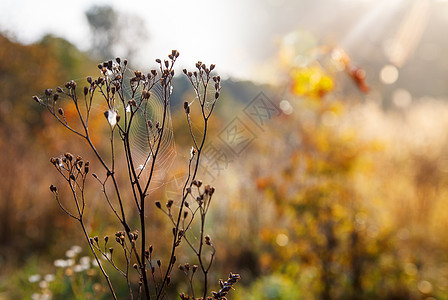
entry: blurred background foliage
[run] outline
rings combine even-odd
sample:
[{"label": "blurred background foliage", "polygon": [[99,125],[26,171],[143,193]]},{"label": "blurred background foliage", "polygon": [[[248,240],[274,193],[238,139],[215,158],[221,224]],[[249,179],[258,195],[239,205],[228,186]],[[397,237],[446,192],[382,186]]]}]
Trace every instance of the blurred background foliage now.
[{"label": "blurred background foliage", "polygon": [[[223,81],[222,95],[211,128],[210,140],[224,153],[230,153],[219,137],[236,115],[254,135],[247,147],[211,173],[202,171],[203,181],[215,185],[217,193],[208,218],[209,231],[218,251],[211,282],[226,278],[227,272],[239,272],[243,278],[229,297],[237,299],[448,299],[448,223],[446,198],[448,194],[448,104],[435,98],[409,103],[407,94],[395,95],[394,107],[377,100],[379,91],[369,87],[369,71],[379,66],[366,66],[366,71],[354,64],[342,48],[317,45],[308,33],[295,31],[296,41],[288,34],[279,48],[276,66],[280,75],[272,85],[227,79]],[[94,266],[85,257],[87,250],[75,224],[62,213],[49,192],[48,186],[58,178],[48,162],[49,157],[68,151],[89,158],[86,148],[54,122],[44,110],[31,100],[31,96],[49,87],[55,87],[70,79],[81,81],[88,75],[97,75],[96,62],[114,55],[127,33],[103,40],[96,38],[91,53],[83,52],[63,39],[48,34],[38,43],[24,45],[0,34],[0,169],[4,171],[0,183],[0,299],[9,299],[46,297],[84,299],[107,299],[106,289]],[[193,96],[185,79],[180,77],[175,80],[172,108],[177,157],[167,176],[164,187],[152,194],[152,199],[164,202],[170,198],[175,198],[190,150],[184,114],[180,104]],[[89,190],[89,230],[98,236],[111,235],[118,229],[103,210],[103,199],[97,196],[99,188],[93,184]],[[170,231],[168,220],[151,206],[147,213],[153,222],[149,232],[157,257],[165,257],[169,239],[157,233]],[[244,113],[261,90],[277,113],[266,119],[264,126],[259,127]],[[108,18],[119,18],[106,7],[97,7],[91,11],[89,22],[93,33],[103,38],[118,23],[108,23]],[[99,133],[95,138],[102,151],[102,132],[107,124],[99,107],[97,120],[91,123]],[[183,292],[187,290],[180,271],[174,271],[172,285]],[[118,26],[125,31],[141,26],[138,17],[131,26]],[[181,263],[190,262],[187,249],[177,260]],[[120,49],[132,57],[136,49]],[[147,38],[143,32],[133,31],[140,38]],[[383,77],[387,83],[387,69]]]}]

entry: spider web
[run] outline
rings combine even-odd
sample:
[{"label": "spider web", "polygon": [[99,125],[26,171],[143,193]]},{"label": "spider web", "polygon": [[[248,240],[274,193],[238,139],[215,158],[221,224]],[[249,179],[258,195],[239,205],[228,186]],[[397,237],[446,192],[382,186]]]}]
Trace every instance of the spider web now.
[{"label": "spider web", "polygon": [[[131,150],[134,162],[134,166],[140,173],[140,178],[148,179],[150,175],[152,160],[152,156],[149,156],[152,147],[154,151],[158,141],[152,144],[151,148],[148,141],[157,136],[157,130],[154,125],[158,122],[162,125],[164,112],[163,88],[159,82],[151,90],[151,96],[148,102],[148,106],[144,110],[139,110],[134,119],[130,131],[130,138]],[[170,103],[168,103],[165,118],[165,122],[163,132],[159,138],[161,139],[151,180],[151,185],[148,191],[150,193],[164,185],[167,173],[174,161],[176,153],[175,143],[170,108]],[[127,83],[123,89],[126,100],[129,100],[131,96],[131,88]],[[141,99],[142,87],[136,93],[134,98]],[[150,120],[153,125],[152,129],[148,132],[146,124]]]},{"label": "spider web", "polygon": [[[166,176],[177,154],[175,144],[170,107],[170,103],[168,103],[165,116],[165,122],[163,126],[163,133],[158,136],[158,129],[154,126],[158,122],[162,128],[164,112],[163,88],[160,83],[156,83],[151,90],[151,95],[145,107],[142,106],[135,114],[129,130],[129,137],[130,145],[134,167],[142,183],[146,183],[151,173],[152,161],[151,149],[155,150],[159,142],[160,137],[160,146],[158,150],[151,177],[151,183],[148,189],[147,194],[151,193],[166,184]],[[97,89],[92,104],[90,114],[90,122],[97,120],[103,120],[106,125],[108,121],[104,116],[104,112],[108,111],[110,108]],[[125,72],[122,89],[124,98],[126,103],[132,98],[132,91],[129,80],[133,75],[134,71],[128,68]],[[125,116],[129,118],[131,114],[128,107],[124,107],[121,101],[116,99],[112,108],[117,111],[121,118],[119,125],[124,124]],[[77,85],[76,89],[78,96],[81,109],[83,111],[84,99],[82,92],[84,87],[90,85],[85,78],[79,78],[74,80]],[[56,115],[59,107],[67,107],[64,105],[72,100],[66,95],[60,94],[60,96],[55,107]],[[139,87],[134,95],[134,100],[139,104],[143,88]],[[152,122],[152,128],[148,128],[147,124],[148,120]],[[44,99],[46,94],[42,93],[39,98]],[[83,133],[78,126],[72,126],[76,129]],[[43,100],[46,106],[51,106]],[[60,87],[64,87],[63,83]],[[70,121],[68,125],[72,125]]]}]

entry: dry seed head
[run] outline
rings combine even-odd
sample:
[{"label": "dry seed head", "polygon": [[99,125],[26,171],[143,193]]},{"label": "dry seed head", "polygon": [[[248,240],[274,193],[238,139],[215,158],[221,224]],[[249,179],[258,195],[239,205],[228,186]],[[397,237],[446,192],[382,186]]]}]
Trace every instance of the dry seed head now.
[{"label": "dry seed head", "polygon": [[210,185],[205,185],[204,190],[204,192],[207,196],[209,194],[210,190]]},{"label": "dry seed head", "polygon": [[57,192],[57,188],[53,185],[50,186],[50,191],[54,193]]},{"label": "dry seed head", "polygon": [[168,200],[167,205],[166,203],[167,208],[171,208],[173,204],[174,201],[172,200]]},{"label": "dry seed head", "polygon": [[64,154],[65,158],[69,160],[70,161],[74,160],[73,159],[73,155],[72,154],[67,152],[67,153]]},{"label": "dry seed head", "polygon": [[62,117],[64,114],[64,112],[62,108],[60,108],[59,107],[58,112]]},{"label": "dry seed head", "polygon": [[161,265],[161,260],[159,260],[161,259],[157,260],[157,264],[160,269]]},{"label": "dry seed head", "polygon": [[52,89],[47,89],[45,90],[45,94],[47,97],[51,96],[53,92]]},{"label": "dry seed head", "polygon": [[156,63],[159,63],[160,65],[161,61],[160,59],[156,59],[156,61],[155,59]]},{"label": "dry seed head", "polygon": [[138,265],[135,263],[134,262],[133,267],[136,271],[138,269]]},{"label": "dry seed head", "polygon": [[158,201],[156,201],[155,204],[157,208],[161,209],[161,203]]},{"label": "dry seed head", "polygon": [[198,268],[198,265],[193,265],[192,270],[194,274]]}]

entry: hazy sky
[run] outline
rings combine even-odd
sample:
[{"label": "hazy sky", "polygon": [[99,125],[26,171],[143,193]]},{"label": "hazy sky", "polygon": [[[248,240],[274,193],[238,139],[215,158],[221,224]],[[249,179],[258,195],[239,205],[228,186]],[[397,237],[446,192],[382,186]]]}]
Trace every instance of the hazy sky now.
[{"label": "hazy sky", "polygon": [[[111,0],[78,0],[74,1],[56,0],[39,1],[31,0],[1,0],[0,5],[0,29],[15,37],[20,41],[30,43],[39,40],[45,33],[52,33],[67,39],[83,50],[87,50],[90,42],[89,28],[84,12],[93,5],[110,4],[118,11],[140,16],[146,23],[148,42],[142,46],[138,64],[146,65],[153,62],[154,58],[167,56],[171,49],[177,49],[181,54],[179,64],[191,67],[199,59],[206,63],[215,63],[220,73],[243,79],[262,79],[265,66],[274,64],[281,39],[290,32],[299,28],[306,30],[326,43],[343,46],[349,52],[353,46],[359,47],[367,38],[373,44],[380,44],[379,40],[394,32],[394,28],[388,27],[389,21],[402,18],[398,13],[400,5],[413,2],[414,0],[227,0],[196,0],[148,1],[129,0],[125,1]],[[352,52],[359,56],[371,55],[356,49]],[[379,52],[377,47],[369,51]]]},{"label": "hazy sky", "polygon": [[[36,41],[49,32],[65,38],[84,50],[88,49],[90,40],[89,33],[89,28],[84,12],[93,5],[110,4],[117,10],[142,17],[146,23],[149,39],[142,52],[142,63],[147,63],[157,57],[165,56],[173,49],[178,49],[181,54],[180,62],[192,64],[199,59],[209,63],[216,63],[220,70],[230,73],[235,76],[247,77],[249,67],[246,62],[250,55],[245,48],[249,41],[246,33],[250,30],[252,21],[250,17],[251,13],[250,2],[235,0],[218,1],[214,0],[203,0],[185,1],[181,0],[167,1],[137,1],[133,0],[123,1],[114,0],[110,1],[98,1],[78,0],[74,1],[54,0],[43,1],[27,0],[1,0],[0,5],[0,30],[7,31],[20,41],[28,43]],[[240,70],[234,67],[239,64],[243,66]]]}]

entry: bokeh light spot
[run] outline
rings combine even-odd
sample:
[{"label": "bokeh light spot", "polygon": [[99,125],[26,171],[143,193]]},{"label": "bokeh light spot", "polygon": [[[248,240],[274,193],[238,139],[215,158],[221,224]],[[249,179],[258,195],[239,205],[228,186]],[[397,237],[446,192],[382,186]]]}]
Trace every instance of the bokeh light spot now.
[{"label": "bokeh light spot", "polygon": [[385,84],[392,84],[396,82],[399,76],[399,72],[397,68],[393,65],[389,64],[390,65],[386,65],[381,69],[380,74],[380,80]]},{"label": "bokeh light spot", "polygon": [[403,89],[400,88],[395,90],[392,97],[392,102],[393,100],[394,105],[400,108],[405,108],[409,106],[412,102],[412,97],[411,93],[407,90]]},{"label": "bokeh light spot", "polygon": [[289,240],[288,236],[286,234],[280,233],[282,234],[278,234],[276,238],[276,242],[279,246],[284,247],[288,244]]}]

